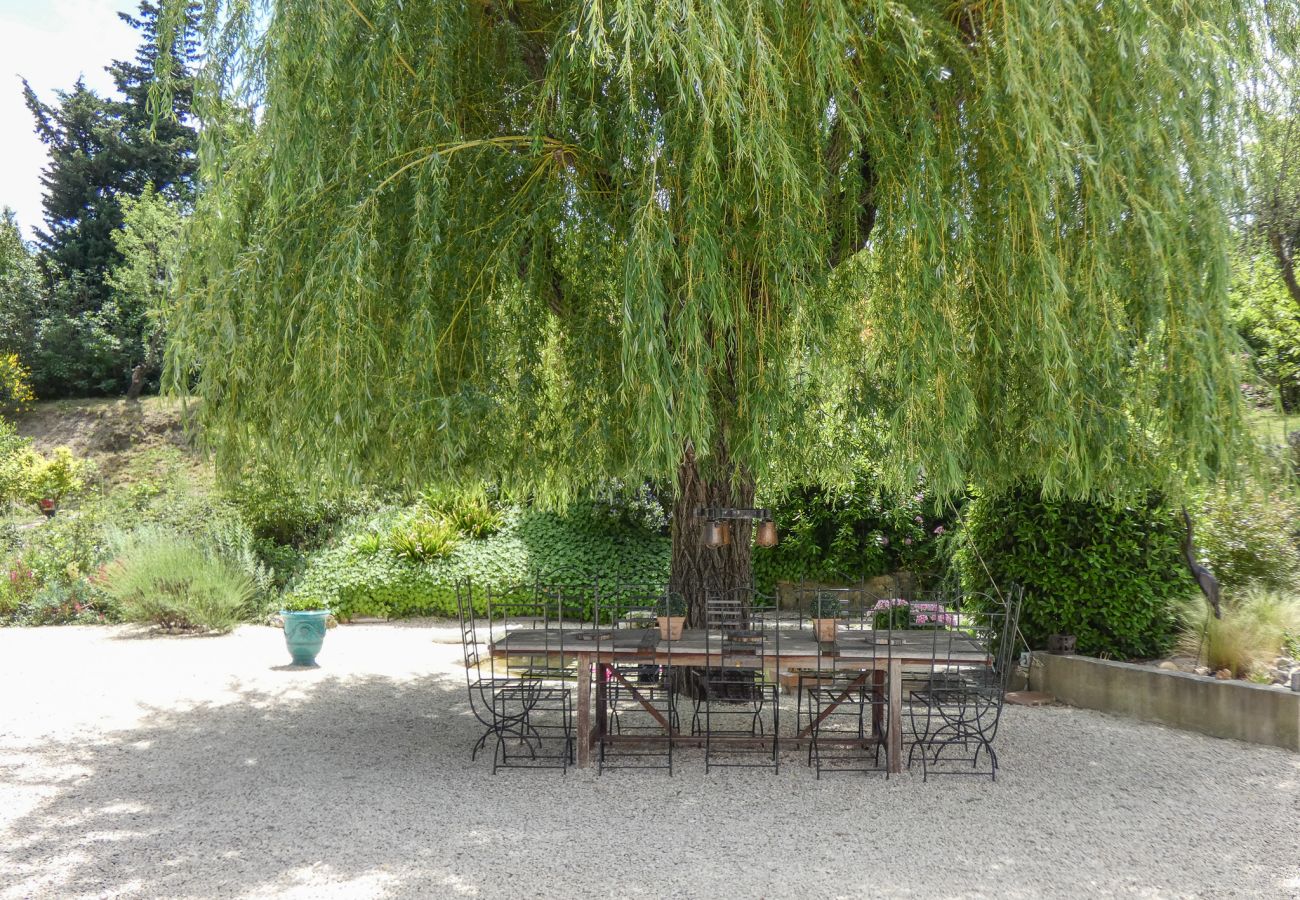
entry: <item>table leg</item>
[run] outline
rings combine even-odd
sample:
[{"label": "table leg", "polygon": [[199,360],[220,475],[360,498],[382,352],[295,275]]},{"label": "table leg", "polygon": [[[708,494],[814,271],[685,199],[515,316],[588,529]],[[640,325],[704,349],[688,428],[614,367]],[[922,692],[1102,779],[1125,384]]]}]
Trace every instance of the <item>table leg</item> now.
[{"label": "table leg", "polygon": [[903,667],[901,661],[891,659],[888,666],[888,770],[890,774],[898,774],[902,772],[902,681]]},{"label": "table leg", "polygon": [[591,765],[591,677],[593,658],[591,653],[577,653],[576,739],[577,745],[577,766],[582,769]]}]

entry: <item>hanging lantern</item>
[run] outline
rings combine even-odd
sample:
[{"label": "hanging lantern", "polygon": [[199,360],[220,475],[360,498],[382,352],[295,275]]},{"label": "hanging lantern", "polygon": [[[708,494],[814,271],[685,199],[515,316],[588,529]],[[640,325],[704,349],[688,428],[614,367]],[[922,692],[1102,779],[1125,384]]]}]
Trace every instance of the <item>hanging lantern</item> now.
[{"label": "hanging lantern", "polygon": [[706,523],[703,532],[703,542],[707,547],[714,548],[718,548],[729,542],[729,538],[727,526],[723,523],[716,520],[711,520]]},{"label": "hanging lantern", "polygon": [[756,540],[757,545],[762,547],[769,548],[775,546],[778,542],[778,536],[776,527],[774,521],[768,519],[760,522],[758,526]]}]

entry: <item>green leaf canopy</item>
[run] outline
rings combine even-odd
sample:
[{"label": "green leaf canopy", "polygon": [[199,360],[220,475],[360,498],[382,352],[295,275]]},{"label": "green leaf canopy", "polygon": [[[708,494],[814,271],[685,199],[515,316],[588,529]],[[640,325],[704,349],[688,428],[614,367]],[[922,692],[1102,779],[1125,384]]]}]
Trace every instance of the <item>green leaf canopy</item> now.
[{"label": "green leaf canopy", "polygon": [[[1034,481],[1053,493],[1107,493],[1221,471],[1241,440],[1234,339],[1227,317],[1230,157],[1238,139],[1238,82],[1250,78],[1263,9],[1245,0],[1019,0],[948,2],[569,0],[296,0],[271,4],[208,0],[209,71],[195,101],[205,120],[205,190],[189,236],[191,259],[170,353],[174,384],[197,377],[206,432],[224,466],[265,455],[307,473],[443,481],[486,477],[557,498],[602,476],[671,477],[687,446],[707,465],[763,481],[847,472],[849,449],[871,448],[900,487],[923,475],[937,492]],[[229,128],[231,103],[256,106],[257,127]]]}]

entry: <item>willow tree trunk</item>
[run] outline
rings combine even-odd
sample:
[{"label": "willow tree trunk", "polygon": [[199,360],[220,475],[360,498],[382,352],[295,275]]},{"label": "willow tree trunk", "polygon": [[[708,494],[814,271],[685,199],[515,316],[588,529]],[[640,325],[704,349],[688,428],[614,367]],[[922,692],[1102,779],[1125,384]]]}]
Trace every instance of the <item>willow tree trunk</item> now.
[{"label": "willow tree trunk", "polygon": [[672,535],[670,589],[679,593],[687,600],[687,627],[703,627],[705,620],[705,598],[711,593],[752,586],[751,538],[752,524],[749,520],[730,520],[730,543],[718,548],[704,546],[703,533],[706,521],[694,515],[697,507],[752,507],[754,498],[753,477],[743,471],[736,479],[727,477],[731,468],[724,445],[713,461],[712,472],[707,478],[702,475],[693,448],[687,446],[679,466],[678,482],[671,529]]}]

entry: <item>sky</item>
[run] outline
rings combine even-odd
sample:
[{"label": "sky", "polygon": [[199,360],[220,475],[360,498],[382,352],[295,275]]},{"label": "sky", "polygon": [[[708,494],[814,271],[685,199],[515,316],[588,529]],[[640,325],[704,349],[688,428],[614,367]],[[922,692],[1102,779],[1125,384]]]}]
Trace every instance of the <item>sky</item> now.
[{"label": "sky", "polygon": [[0,0],[0,205],[14,208],[25,235],[30,239],[33,227],[42,224],[40,173],[49,161],[44,146],[33,132],[33,119],[23,100],[21,78],[26,77],[43,100],[52,100],[54,88],[68,89],[83,74],[88,85],[103,95],[112,92],[112,80],[104,70],[111,60],[133,57],[139,35],[117,17],[117,11],[135,11],[138,0]]}]

